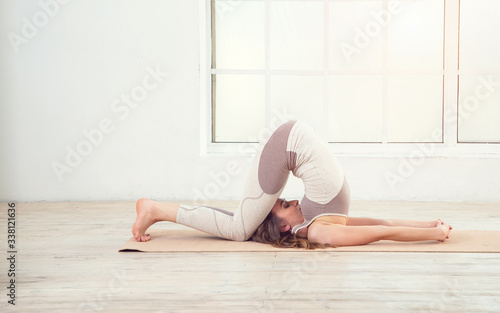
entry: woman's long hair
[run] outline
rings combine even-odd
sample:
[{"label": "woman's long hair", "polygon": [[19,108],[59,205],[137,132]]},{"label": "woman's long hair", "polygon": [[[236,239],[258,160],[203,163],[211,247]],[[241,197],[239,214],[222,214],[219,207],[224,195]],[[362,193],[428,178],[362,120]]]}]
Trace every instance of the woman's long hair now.
[{"label": "woman's long hair", "polygon": [[311,242],[304,238],[291,234],[291,231],[283,233],[280,232],[280,226],[282,222],[280,218],[270,212],[264,221],[257,229],[251,238],[254,241],[262,243],[270,244],[276,247],[287,248],[300,248],[309,249],[324,248],[327,246],[320,244]]}]

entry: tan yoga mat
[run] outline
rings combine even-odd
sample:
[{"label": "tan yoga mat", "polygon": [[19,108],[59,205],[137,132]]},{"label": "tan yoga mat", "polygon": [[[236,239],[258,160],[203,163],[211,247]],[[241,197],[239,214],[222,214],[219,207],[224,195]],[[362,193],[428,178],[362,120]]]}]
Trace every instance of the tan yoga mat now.
[{"label": "tan yoga mat", "polygon": [[[251,241],[241,242],[232,241],[220,238],[194,230],[156,230],[147,231],[151,234],[152,238],[149,242],[137,242],[133,237],[118,251],[123,252],[253,252],[261,252],[272,251],[289,252],[308,251],[304,249],[298,249],[276,248],[267,244],[263,244]],[[453,230],[449,239],[444,242],[435,241],[407,242],[381,241],[361,246],[356,246],[329,248],[324,250],[339,252],[431,252],[497,253],[500,252],[500,231],[454,230]]]}]

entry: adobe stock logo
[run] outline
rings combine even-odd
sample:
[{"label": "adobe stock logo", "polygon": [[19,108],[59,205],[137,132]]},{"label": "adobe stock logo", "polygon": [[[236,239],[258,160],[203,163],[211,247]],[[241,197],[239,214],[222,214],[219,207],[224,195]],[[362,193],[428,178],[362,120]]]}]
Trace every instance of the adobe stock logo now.
[{"label": "adobe stock logo", "polygon": [[48,25],[49,21],[53,18],[59,13],[60,9],[60,5],[64,5],[70,2],[70,0],[40,0],[38,3],[40,7],[40,10],[33,14],[31,19],[24,17],[22,20],[22,24],[21,29],[19,34],[13,32],[9,32],[7,36],[15,52],[18,53],[21,45],[25,45],[29,43],[29,40],[34,38],[38,34],[40,30]]},{"label": "adobe stock logo", "polygon": [[217,13],[217,17],[222,20],[223,20],[227,12],[229,12],[233,11],[240,5],[241,1],[242,0],[229,0],[227,1],[215,1],[215,8]]},{"label": "adobe stock logo", "polygon": [[[222,170],[215,172],[211,171],[209,174],[210,180],[201,189],[195,188],[193,198],[197,205],[208,205],[208,201],[215,199],[219,196],[222,191],[230,185],[231,179],[238,176],[242,171],[243,167],[240,160],[230,160]],[[272,135],[273,131],[287,121],[292,119],[296,119],[296,117],[286,111],[286,107],[281,111],[273,109],[270,121],[270,127],[261,129],[256,137],[252,136],[249,137],[246,144],[239,146],[237,151],[239,155],[252,154],[257,154],[258,145],[253,145],[252,142],[262,142],[268,139]],[[248,158],[247,160],[251,165],[254,158]]]},{"label": "adobe stock logo", "polygon": [[[428,137],[421,143],[416,143],[414,148],[407,157],[399,157],[400,162],[396,170],[384,172],[384,179],[393,192],[397,185],[404,182],[415,172],[418,167],[422,166],[428,157],[436,156],[436,144],[442,141],[442,128],[438,127],[431,130]],[[458,112],[454,111],[446,111],[447,122],[458,128],[460,124],[468,119],[488,100],[493,97],[500,87],[500,81],[493,80],[493,75],[487,76],[477,76],[477,83],[471,92],[460,101]],[[451,143],[449,146],[459,144],[457,143]]]},{"label": "adobe stock logo", "polygon": [[368,47],[374,38],[375,38],[381,34],[383,29],[387,27],[392,20],[393,16],[400,14],[403,10],[399,1],[388,1],[388,8],[377,12],[373,11],[370,14],[372,19],[365,24],[363,28],[355,27],[352,42],[353,43],[341,42],[339,47],[348,63],[351,63],[353,56],[361,54],[362,50]]},{"label": "adobe stock logo", "polygon": [[[55,161],[52,162],[51,166],[60,183],[63,181],[63,175],[73,172],[83,161],[87,157],[93,152],[95,147],[99,146],[104,142],[105,135],[113,133],[117,127],[113,116],[109,116],[101,119],[98,123],[96,128],[82,130],[83,138],[75,146],[66,145],[66,156],[63,163]],[[110,108],[119,120],[124,120],[129,117],[132,111],[138,108],[140,104],[146,100],[151,92],[157,88],[163,81],[167,74],[166,72],[162,72],[158,64],[155,69],[149,66],[146,70],[147,74],[143,77],[141,82],[122,95],[111,103]]]}]

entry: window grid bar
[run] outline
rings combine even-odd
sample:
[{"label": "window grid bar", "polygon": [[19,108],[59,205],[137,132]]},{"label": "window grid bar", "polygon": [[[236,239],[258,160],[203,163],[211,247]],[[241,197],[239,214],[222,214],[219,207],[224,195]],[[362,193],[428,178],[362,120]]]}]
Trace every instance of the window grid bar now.
[{"label": "window grid bar", "polygon": [[447,132],[445,126],[446,126],[445,121],[446,123],[445,116],[445,108],[447,105],[446,97],[447,85],[446,66],[446,57],[445,57],[447,49],[446,44],[449,37],[447,34],[447,20],[448,22],[447,13],[447,1],[443,0],[443,6],[444,4],[443,13],[443,57],[442,61],[443,71],[446,73],[443,75],[442,86],[442,117],[441,121],[442,125],[441,130],[441,143],[446,143],[448,138]]},{"label": "window grid bar", "polygon": [[265,0],[265,123],[266,127],[269,127],[271,118],[271,108],[270,110],[271,104],[271,81],[270,58],[270,0]]},{"label": "window grid bar", "polygon": [[457,144],[458,125],[457,121],[458,113],[458,63],[459,47],[458,43],[459,37],[459,0],[445,0],[444,33],[444,55],[443,64],[444,68],[443,87],[443,95],[444,99],[443,112],[443,143],[449,147]]},{"label": "window grid bar", "polygon": [[458,33],[457,52],[458,50],[457,57],[457,84],[455,108],[456,123],[455,132],[456,143],[458,144],[459,142],[458,138],[459,138],[458,120],[459,114],[459,101],[460,81],[460,77],[461,73],[460,66],[460,36],[461,14],[461,5],[460,7],[461,2],[462,1],[458,0]]},{"label": "window grid bar", "polygon": [[[392,75],[443,75],[446,73],[442,70],[368,70],[305,70],[268,70],[264,69],[260,70],[228,69],[212,69],[210,74],[225,74],[248,75],[265,75],[268,73],[271,75],[298,75],[321,76],[325,75],[325,71],[329,75],[385,75],[383,74]],[[493,73],[488,72],[483,75],[491,74]]]},{"label": "window grid bar", "polygon": [[[384,27],[382,31],[382,50],[383,48],[382,55],[383,56],[382,63],[382,106],[381,110],[382,118],[382,144],[388,144],[388,82],[388,67],[387,69],[388,62],[387,58],[388,44],[388,32],[387,27]],[[383,8],[384,12],[388,12],[388,5],[387,0],[383,0]]]},{"label": "window grid bar", "polygon": [[323,122],[326,127],[323,128],[326,133],[322,134],[324,138],[329,138],[329,101],[329,75],[328,71],[329,65],[329,29],[330,25],[329,10],[329,0],[324,0],[323,24],[323,55],[324,53],[323,60],[323,116]]},{"label": "window grid bar", "polygon": [[[212,143],[216,142],[216,96],[215,98],[216,90],[216,77],[213,72],[210,76],[211,81],[210,85],[211,93],[211,141]],[[211,15],[211,20],[210,24],[211,28],[210,32],[211,36],[211,44],[210,48],[211,54],[211,67],[212,69],[216,68],[216,43],[215,39],[216,34],[215,33],[216,27],[215,22],[216,24],[216,18],[215,1],[211,1],[210,4],[211,12],[210,17]]]}]

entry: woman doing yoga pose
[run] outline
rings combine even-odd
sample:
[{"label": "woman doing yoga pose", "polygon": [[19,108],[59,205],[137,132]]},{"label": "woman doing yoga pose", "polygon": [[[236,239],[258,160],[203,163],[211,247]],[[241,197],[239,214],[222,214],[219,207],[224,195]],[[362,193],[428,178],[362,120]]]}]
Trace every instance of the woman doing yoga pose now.
[{"label": "woman doing yoga pose", "polygon": [[[448,238],[452,227],[438,219],[431,221],[389,220],[349,217],[350,193],[343,171],[335,157],[309,126],[299,121],[288,121],[277,129],[268,139],[260,144],[248,176],[243,198],[235,213],[207,206],[178,205],[158,202],[142,198],[136,204],[137,218],[132,229],[135,240],[142,242],[149,241],[152,237],[145,231],[153,224],[160,221],[174,222],[231,240],[241,241],[252,240],[281,247],[291,247],[314,248],[329,246],[363,245],[381,240],[410,241],[436,240],[443,241]],[[290,171],[304,182],[305,194],[299,205],[298,200],[289,201],[279,198],[288,178]]]}]

